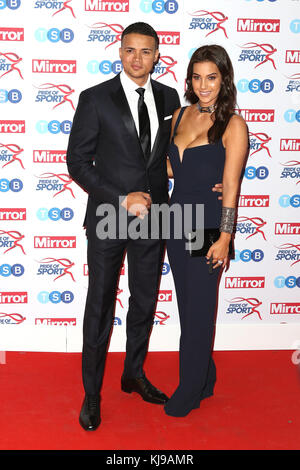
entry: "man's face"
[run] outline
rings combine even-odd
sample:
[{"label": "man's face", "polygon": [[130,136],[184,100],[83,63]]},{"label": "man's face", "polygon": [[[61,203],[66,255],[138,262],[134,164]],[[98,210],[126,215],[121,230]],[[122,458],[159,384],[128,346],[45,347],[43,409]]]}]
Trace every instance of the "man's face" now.
[{"label": "man's face", "polygon": [[137,85],[142,86],[146,83],[149,74],[158,58],[159,52],[155,47],[155,41],[154,37],[133,33],[124,36],[121,47],[119,51],[120,58],[122,62],[124,71]]}]

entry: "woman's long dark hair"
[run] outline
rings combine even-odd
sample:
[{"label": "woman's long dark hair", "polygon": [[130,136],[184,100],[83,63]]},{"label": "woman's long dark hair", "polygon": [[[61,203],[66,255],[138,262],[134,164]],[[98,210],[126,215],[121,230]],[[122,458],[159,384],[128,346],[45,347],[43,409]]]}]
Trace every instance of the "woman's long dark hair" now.
[{"label": "woman's long dark hair", "polygon": [[218,45],[206,45],[197,49],[193,54],[188,65],[186,83],[187,88],[185,93],[185,97],[190,103],[194,104],[199,100],[193,90],[192,85],[193,67],[195,63],[204,62],[213,62],[218,68],[221,74],[222,80],[220,91],[216,103],[216,109],[214,113],[214,123],[208,132],[208,137],[209,143],[214,143],[222,137],[230,118],[234,112],[236,105],[236,88],[234,84],[234,73],[231,61],[225,49]]}]

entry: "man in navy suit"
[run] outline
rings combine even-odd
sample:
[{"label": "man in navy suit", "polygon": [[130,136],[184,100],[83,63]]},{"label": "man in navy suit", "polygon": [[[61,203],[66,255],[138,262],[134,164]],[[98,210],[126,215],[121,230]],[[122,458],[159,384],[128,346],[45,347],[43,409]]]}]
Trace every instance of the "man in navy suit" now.
[{"label": "man in navy suit", "polygon": [[168,397],[150,383],[142,369],[147,351],[150,331],[152,327],[163,259],[164,243],[160,238],[133,238],[123,233],[125,229],[117,224],[116,235],[105,239],[97,235],[97,224],[104,218],[95,213],[104,205],[110,204],[114,208],[117,220],[121,211],[126,211],[128,222],[149,217],[151,206],[168,202],[168,182],[166,162],[166,152],[169,141],[172,114],[181,104],[176,90],[151,79],[150,74],[159,57],[158,36],[152,27],[144,23],[136,23],[123,30],[119,52],[124,71],[112,79],[83,91],[80,95],[72,126],[67,153],[67,163],[70,176],[89,194],[85,222],[88,241],[88,255],[89,283],[85,309],[83,333],[82,371],[85,394],[79,420],[84,430],[94,430],[100,425],[100,393],[109,338],[112,324],[119,273],[126,251],[127,255],[130,297],[127,318],[127,332],[126,355],[121,382],[122,390],[129,393],[135,390],[145,401],[164,405]]}]

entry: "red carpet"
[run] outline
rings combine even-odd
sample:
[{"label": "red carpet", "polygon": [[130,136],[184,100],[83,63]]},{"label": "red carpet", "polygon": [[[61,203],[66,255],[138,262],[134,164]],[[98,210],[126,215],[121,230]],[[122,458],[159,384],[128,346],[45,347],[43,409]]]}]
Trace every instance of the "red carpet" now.
[{"label": "red carpet", "polygon": [[[77,422],[83,396],[81,381],[81,354],[6,352],[6,364],[0,364],[1,405],[0,416],[0,450],[188,450],[291,450],[300,448],[300,385],[299,368],[292,363],[292,351],[245,351],[223,352],[219,351],[214,353],[217,370],[217,384],[214,396],[203,401],[200,408],[185,418],[174,418],[166,416],[161,406],[144,403],[137,394],[126,394],[120,391],[120,381],[124,355],[120,353],[109,353],[102,395],[102,423],[96,432],[85,433]],[[145,367],[148,379],[169,395],[175,387],[177,379],[178,353],[149,353]]]}]

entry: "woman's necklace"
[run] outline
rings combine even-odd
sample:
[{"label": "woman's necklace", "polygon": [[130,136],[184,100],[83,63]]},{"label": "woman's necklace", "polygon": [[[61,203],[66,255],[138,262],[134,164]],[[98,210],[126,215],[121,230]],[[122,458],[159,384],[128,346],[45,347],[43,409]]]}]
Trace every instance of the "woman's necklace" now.
[{"label": "woman's necklace", "polygon": [[196,103],[196,104],[199,112],[202,113],[213,113],[215,111],[216,107],[216,105],[214,104],[210,106],[206,107],[204,107],[200,106],[199,102]]}]

